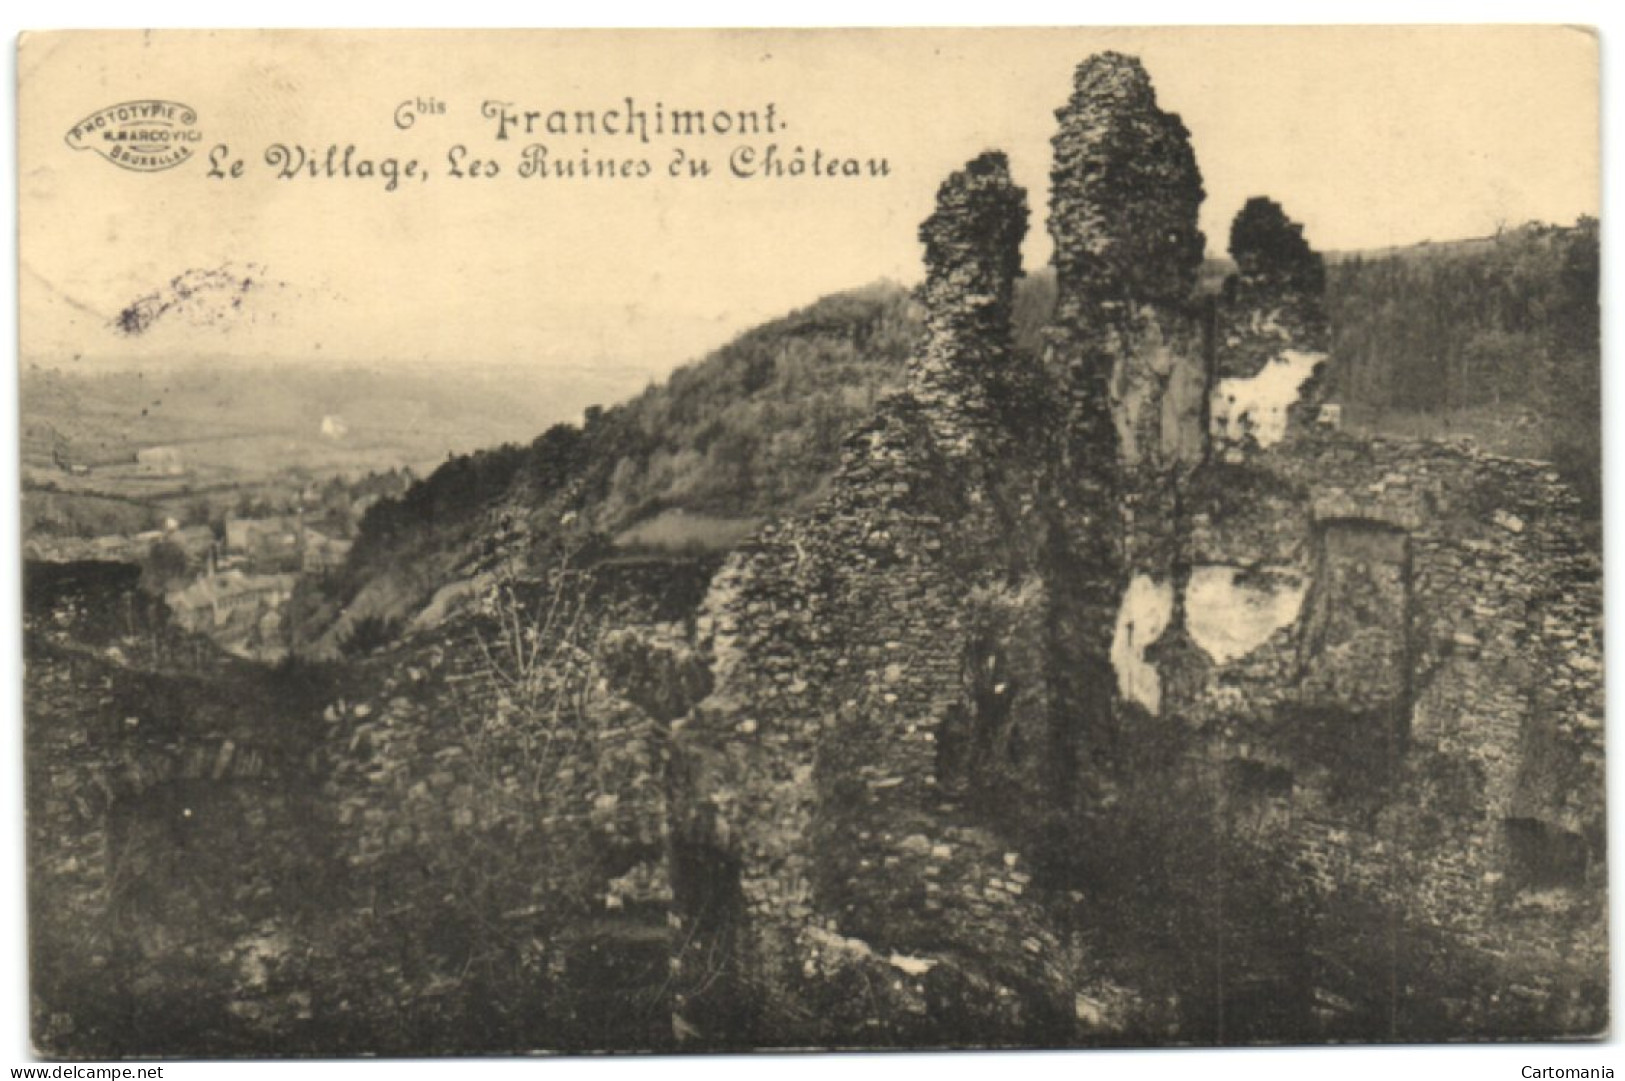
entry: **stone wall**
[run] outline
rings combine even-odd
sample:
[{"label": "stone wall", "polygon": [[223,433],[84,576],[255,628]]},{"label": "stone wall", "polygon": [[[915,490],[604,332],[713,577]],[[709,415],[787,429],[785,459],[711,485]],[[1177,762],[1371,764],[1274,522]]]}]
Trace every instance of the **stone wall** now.
[{"label": "stone wall", "polygon": [[[669,880],[665,788],[667,718],[607,689],[620,660],[618,637],[660,640],[683,638],[689,563],[644,561],[492,582],[464,613],[357,664],[322,714],[325,769],[321,791],[336,858],[343,870],[342,910],[329,913],[329,979],[315,981],[335,1033],[352,1051],[465,1054],[528,1049],[575,1050],[659,1049],[671,1036],[667,983]],[[652,708],[653,693],[632,696]]]},{"label": "stone wall", "polygon": [[[1269,769],[1276,785],[1277,812],[1262,829],[1299,854],[1320,908],[1335,911],[1351,893],[1396,912],[1404,930],[1374,949],[1386,957],[1406,951],[1406,936],[1439,936],[1457,950],[1456,967],[1476,964],[1479,993],[1501,1003],[1463,1002],[1447,1017],[1420,1016],[1430,1004],[1395,1001],[1392,1036],[1427,1036],[1440,1024],[1463,1033],[1540,1021],[1574,1032],[1595,1028],[1605,953],[1598,937],[1605,885],[1602,869],[1602,703],[1598,673],[1599,564],[1581,545],[1575,502],[1548,467],[1432,445],[1356,442],[1328,433],[1242,467],[1217,462],[1197,484],[1196,518],[1204,524],[1191,548],[1200,566],[1227,566],[1283,596],[1270,636],[1239,655],[1210,641],[1194,657],[1173,651],[1153,663],[1161,683],[1179,690],[1162,698],[1159,711],[1192,727],[1207,755]],[[1232,529],[1243,468],[1267,490],[1297,494],[1268,534]],[[1535,834],[1570,853],[1564,865],[1530,868],[1517,838]],[[1309,929],[1309,949],[1331,950],[1342,925],[1328,919],[1322,939]],[[1329,1007],[1320,1022],[1330,1034],[1361,1023]],[[1187,624],[1196,626],[1209,599],[1187,594]],[[1326,975],[1328,1002],[1346,1002],[1353,993]]]},{"label": "stone wall", "polygon": [[[317,871],[319,844],[312,844],[311,762],[286,740],[269,737],[246,717],[240,703],[185,670],[151,672],[123,663],[121,649],[95,650],[54,631],[69,608],[44,604],[31,594],[26,645],[28,882],[34,1043],[43,1053],[103,1057],[162,1054],[174,1038],[241,1050],[243,1033],[276,1027],[266,1017],[308,1018],[309,995],[265,983],[263,962]],[[113,592],[98,598],[108,611],[119,611],[125,597]]]},{"label": "stone wall", "polygon": [[[194,667],[151,669],[83,643],[125,605],[112,590],[48,601],[44,587],[31,591],[27,670],[30,894],[35,1042],[45,1053],[94,1056],[399,1053],[664,1047],[670,1040],[670,1008],[662,996],[668,953],[664,724],[606,689],[592,651],[598,626],[609,621],[647,635],[684,636],[704,567],[641,560],[580,572],[565,589],[549,579],[508,582],[503,596],[343,669],[260,668],[209,650]],[[543,734],[513,650],[555,610],[583,615],[570,655],[580,661],[580,703]],[[169,649],[191,665],[199,653]]]},{"label": "stone wall", "polygon": [[[1378,950],[1396,965],[1408,934],[1442,939],[1495,1004],[1459,1002],[1440,1012],[1395,990],[1388,1037],[1547,1024],[1571,1032],[1599,1028],[1602,785],[1597,631],[1598,564],[1583,551],[1577,503],[1545,464],[1500,459],[1449,446],[1349,439],[1316,424],[1326,340],[1319,261],[1275,204],[1254,199],[1237,218],[1232,250],[1239,267],[1220,299],[1212,369],[1212,452],[1183,486],[1183,565],[1165,574],[1136,563],[1151,588],[1163,582],[1166,628],[1156,641],[1135,643],[1147,665],[1120,672],[1120,686],[1140,707],[1195,727],[1204,756],[1266,766],[1285,805],[1266,826],[1276,842],[1296,848],[1316,890],[1310,906],[1333,914],[1304,939],[1312,955],[1332,952],[1345,892],[1386,907],[1405,928]],[[1317,1018],[1323,1031],[1373,1035],[1368,1023],[1334,1006]],[[1571,855],[1528,868],[1532,835]],[[1347,1003],[1355,989],[1316,985],[1329,1002]]]}]

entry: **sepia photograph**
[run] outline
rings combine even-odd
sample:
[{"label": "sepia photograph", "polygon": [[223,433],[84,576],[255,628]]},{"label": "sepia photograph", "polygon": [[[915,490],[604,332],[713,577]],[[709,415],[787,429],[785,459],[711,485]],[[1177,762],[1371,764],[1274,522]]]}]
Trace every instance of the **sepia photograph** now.
[{"label": "sepia photograph", "polygon": [[1535,25],[24,32],[15,45],[22,731],[26,880],[28,1042],[45,1062],[991,1050],[1129,1049],[1517,1043],[1593,1047],[1611,1034],[1604,702],[1601,39],[1594,27]]}]

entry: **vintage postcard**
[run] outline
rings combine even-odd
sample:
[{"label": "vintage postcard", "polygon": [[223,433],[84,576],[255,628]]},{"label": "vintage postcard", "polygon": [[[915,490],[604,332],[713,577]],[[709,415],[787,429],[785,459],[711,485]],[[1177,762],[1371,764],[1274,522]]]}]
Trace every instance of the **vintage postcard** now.
[{"label": "vintage postcard", "polygon": [[31,1039],[44,1058],[458,1056],[559,1052],[1131,1047],[1596,1039],[1608,1033],[1600,492],[1598,39],[1584,28],[1462,27],[474,32],[53,32],[19,41],[20,382]]}]

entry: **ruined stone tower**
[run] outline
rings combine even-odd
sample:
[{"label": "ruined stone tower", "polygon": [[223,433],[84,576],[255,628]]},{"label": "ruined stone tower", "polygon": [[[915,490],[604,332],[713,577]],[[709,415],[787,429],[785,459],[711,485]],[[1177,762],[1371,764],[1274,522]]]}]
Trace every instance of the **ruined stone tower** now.
[{"label": "ruined stone tower", "polygon": [[1074,468],[1094,474],[1116,472],[1129,488],[1147,487],[1134,474],[1143,467],[1158,471],[1193,464],[1201,458],[1200,388],[1205,381],[1202,321],[1192,296],[1205,244],[1196,219],[1204,194],[1188,135],[1178,117],[1159,109],[1149,78],[1137,59],[1106,52],[1079,65],[1071,100],[1057,112],[1049,228],[1054,240],[1057,298],[1051,338],[1051,363],[1068,382],[1072,410],[1068,426]]}]

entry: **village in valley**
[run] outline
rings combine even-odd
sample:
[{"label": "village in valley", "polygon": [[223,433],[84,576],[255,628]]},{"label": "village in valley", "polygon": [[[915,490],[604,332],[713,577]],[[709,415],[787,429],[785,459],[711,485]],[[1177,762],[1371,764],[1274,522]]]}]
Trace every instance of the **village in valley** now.
[{"label": "village in valley", "polygon": [[[281,616],[300,574],[323,574],[340,565],[350,546],[350,540],[330,537],[306,525],[302,509],[291,516],[226,520],[223,546],[210,529],[203,571],[183,588],[166,590],[165,598],[172,616],[181,627],[208,636],[233,653],[258,660],[276,660],[287,653],[291,644]],[[173,543],[185,550],[185,532],[177,524],[174,530],[150,541],[154,544]],[[191,527],[194,544],[200,527]],[[293,571],[275,569],[293,566]]]},{"label": "village in valley", "polygon": [[[309,515],[301,503],[288,512],[239,517],[234,510],[212,522],[186,524],[168,515],[157,528],[87,537],[34,534],[27,540],[28,559],[43,562],[105,561],[140,565],[146,587],[162,597],[175,627],[209,638],[228,652],[250,660],[277,661],[291,653],[293,628],[284,622],[284,610],[302,576],[324,576],[341,567],[352,543],[353,528],[321,512],[320,491],[312,484],[299,493],[302,499],[310,496],[319,513]],[[352,504],[363,510],[380,496],[370,494]]]},{"label": "village in valley", "polygon": [[508,440],[528,439],[553,417],[552,406],[533,396],[513,393],[524,377],[502,370],[427,371],[346,364],[270,369],[182,357],[143,368],[117,367],[82,359],[48,366],[28,363],[21,374],[24,559],[43,568],[97,562],[139,567],[142,594],[163,601],[165,624],[182,633],[200,635],[240,658],[272,663],[300,650],[287,612],[304,582],[309,590],[341,569],[366,514],[379,500],[398,498],[417,480],[457,454]]}]

